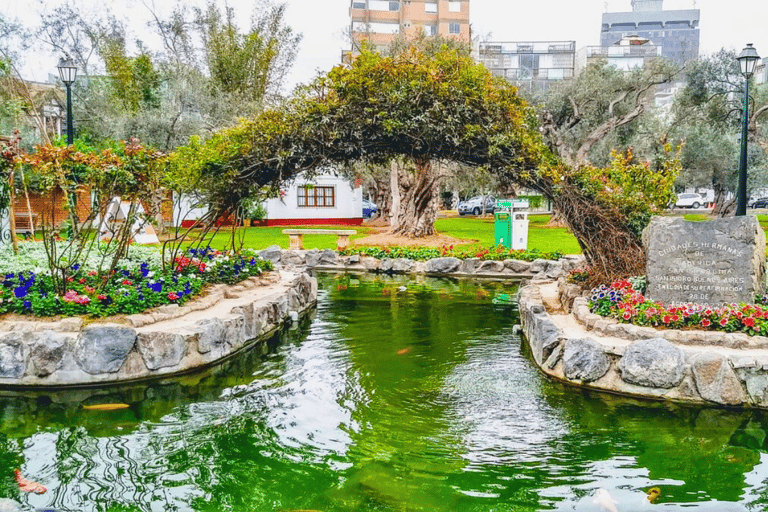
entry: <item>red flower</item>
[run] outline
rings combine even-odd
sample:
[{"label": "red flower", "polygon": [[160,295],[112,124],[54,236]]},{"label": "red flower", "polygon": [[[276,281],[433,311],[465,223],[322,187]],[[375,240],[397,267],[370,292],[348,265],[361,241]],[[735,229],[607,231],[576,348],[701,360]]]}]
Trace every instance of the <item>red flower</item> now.
[{"label": "red flower", "polygon": [[711,325],[711,321],[708,319],[706,318],[702,320],[701,325],[704,327],[708,327]]},{"label": "red flower", "polygon": [[719,323],[721,326],[725,326],[727,323],[729,318],[725,317],[721,319]]},{"label": "red flower", "polygon": [[87,281],[86,280],[85,278],[81,278],[77,281],[81,284],[83,284]]},{"label": "red flower", "polygon": [[624,320],[630,320],[632,315],[631,314],[629,311],[625,311],[623,315],[622,316]]},{"label": "red flower", "polygon": [[168,295],[167,294],[169,300],[174,301],[178,299],[180,297],[174,292],[169,292]]},{"label": "red flower", "polygon": [[129,286],[133,285],[133,284],[130,280],[126,279],[122,281],[123,286],[124,285]]},{"label": "red flower", "polygon": [[680,316],[676,314],[672,316],[672,321],[674,322],[678,322],[680,320]]},{"label": "red flower", "polygon": [[748,317],[743,319],[743,323],[748,327],[754,327],[755,325],[755,319],[751,317]]},{"label": "red flower", "polygon": [[671,320],[669,315],[665,315],[662,319],[663,323],[667,324],[667,323],[671,322],[669,321]]}]

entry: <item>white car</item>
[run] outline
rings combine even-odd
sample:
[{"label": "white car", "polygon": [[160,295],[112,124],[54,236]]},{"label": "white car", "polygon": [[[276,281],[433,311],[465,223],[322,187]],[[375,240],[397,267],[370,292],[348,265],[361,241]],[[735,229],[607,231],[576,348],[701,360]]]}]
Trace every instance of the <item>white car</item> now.
[{"label": "white car", "polygon": [[705,204],[705,200],[700,194],[696,193],[683,193],[677,195],[677,200],[674,205],[677,208],[692,208],[697,209],[701,206]]}]

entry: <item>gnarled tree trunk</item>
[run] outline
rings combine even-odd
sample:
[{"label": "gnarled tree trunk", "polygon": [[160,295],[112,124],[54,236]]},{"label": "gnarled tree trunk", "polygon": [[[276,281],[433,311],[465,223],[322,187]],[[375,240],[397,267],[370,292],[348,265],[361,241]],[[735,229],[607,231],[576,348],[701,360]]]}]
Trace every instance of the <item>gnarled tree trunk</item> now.
[{"label": "gnarled tree trunk", "polygon": [[398,218],[398,226],[392,230],[394,234],[401,235],[413,238],[422,237],[434,234],[434,223],[436,219],[439,199],[438,195],[439,189],[438,185],[439,175],[434,169],[431,160],[414,160],[416,171],[413,177],[407,183],[401,178],[401,200]]},{"label": "gnarled tree trunk", "polygon": [[713,186],[715,194],[715,202],[713,212],[713,216],[722,218],[735,216],[736,207],[736,198],[735,196],[729,199],[727,197],[730,190],[718,183],[714,183]]}]

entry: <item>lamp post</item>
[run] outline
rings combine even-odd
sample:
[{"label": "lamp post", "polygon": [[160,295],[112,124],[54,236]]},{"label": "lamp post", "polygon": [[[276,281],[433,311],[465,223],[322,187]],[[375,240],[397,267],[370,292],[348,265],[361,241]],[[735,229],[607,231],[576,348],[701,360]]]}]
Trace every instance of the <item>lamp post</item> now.
[{"label": "lamp post", "polygon": [[74,125],[72,111],[71,86],[74,82],[77,74],[77,67],[73,61],[69,58],[61,58],[57,66],[61,80],[65,84],[67,93],[67,144],[72,146],[73,142]]},{"label": "lamp post", "polygon": [[739,62],[741,72],[745,78],[745,89],[742,132],[740,161],[739,166],[739,177],[737,193],[737,201],[736,216],[746,216],[747,186],[747,144],[749,117],[749,81],[754,72],[757,62],[760,58],[756,50],[752,44],[747,44],[737,59]]}]

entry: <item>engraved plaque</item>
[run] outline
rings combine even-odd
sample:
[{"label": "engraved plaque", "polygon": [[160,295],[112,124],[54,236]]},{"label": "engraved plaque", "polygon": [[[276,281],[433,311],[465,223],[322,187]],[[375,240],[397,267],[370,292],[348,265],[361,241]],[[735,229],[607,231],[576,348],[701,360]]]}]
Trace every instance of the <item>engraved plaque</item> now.
[{"label": "engraved plaque", "polygon": [[756,294],[762,294],[765,290],[765,235],[755,216],[746,216],[702,222],[690,222],[680,218],[654,217],[642,236],[647,253],[647,297],[668,304],[693,302],[707,304],[752,303]]}]

